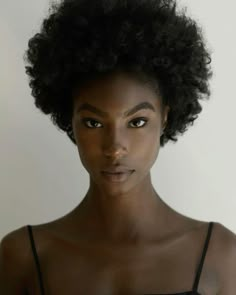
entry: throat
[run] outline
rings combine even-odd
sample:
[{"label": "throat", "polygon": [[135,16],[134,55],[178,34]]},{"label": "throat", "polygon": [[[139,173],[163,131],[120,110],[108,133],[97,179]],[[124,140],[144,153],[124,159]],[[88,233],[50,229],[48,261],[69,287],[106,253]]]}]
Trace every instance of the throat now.
[{"label": "throat", "polygon": [[98,197],[95,201],[92,197],[88,198],[86,209],[87,214],[85,214],[88,227],[89,225],[88,231],[95,234],[99,239],[106,240],[112,243],[125,244],[130,244],[128,243],[136,244],[154,241],[160,239],[163,234],[163,231],[166,227],[166,205],[154,191],[149,197],[142,198],[124,199],[113,202],[98,201]]}]

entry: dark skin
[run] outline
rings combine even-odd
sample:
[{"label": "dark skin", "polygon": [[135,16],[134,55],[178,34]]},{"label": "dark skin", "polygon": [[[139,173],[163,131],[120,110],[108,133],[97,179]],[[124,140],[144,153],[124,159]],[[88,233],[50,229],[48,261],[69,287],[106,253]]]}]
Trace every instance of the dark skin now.
[{"label": "dark skin", "polygon": [[[90,182],[87,194],[76,208],[61,218],[45,224],[33,226],[33,231],[43,275],[46,294],[59,295],[73,295],[84,294],[88,295],[143,294],[166,294],[190,291],[192,286],[208,228],[208,222],[194,220],[175,211],[166,204],[157,193],[152,184],[150,170],[157,158],[159,152],[161,132],[168,119],[168,106],[162,105],[161,97],[149,86],[126,74],[115,74],[108,77],[91,82],[82,89],[74,98],[73,128],[81,161],[89,174]],[[36,295],[40,293],[35,267],[26,228],[22,227],[6,236],[0,246],[0,294],[16,295],[25,294]],[[231,295],[235,293],[236,257],[236,239],[234,234],[219,223],[215,223],[198,290],[201,295]],[[105,178],[101,171],[116,165],[124,166],[133,171],[124,175],[124,179],[119,182],[113,178]],[[127,113],[136,106],[144,102],[150,104],[154,108],[143,108],[127,117]],[[87,108],[88,104],[101,110],[104,114],[96,114]]]}]

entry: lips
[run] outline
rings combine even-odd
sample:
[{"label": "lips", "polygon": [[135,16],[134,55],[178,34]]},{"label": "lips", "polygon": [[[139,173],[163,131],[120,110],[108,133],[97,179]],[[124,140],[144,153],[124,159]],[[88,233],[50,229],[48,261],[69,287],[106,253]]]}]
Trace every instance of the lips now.
[{"label": "lips", "polygon": [[102,170],[102,173],[117,174],[122,174],[129,173],[133,171],[135,171],[126,167],[120,166],[114,166],[112,167],[108,167]]},{"label": "lips", "polygon": [[110,168],[103,171],[102,172],[103,177],[108,181],[114,183],[121,183],[127,181],[132,174],[133,174],[134,170],[131,170],[127,168],[122,168],[118,167],[120,168]]}]

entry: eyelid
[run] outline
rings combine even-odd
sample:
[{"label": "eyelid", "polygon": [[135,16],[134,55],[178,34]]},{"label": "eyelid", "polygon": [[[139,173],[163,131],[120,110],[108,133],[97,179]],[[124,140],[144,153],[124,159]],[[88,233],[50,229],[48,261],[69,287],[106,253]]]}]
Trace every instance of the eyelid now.
[{"label": "eyelid", "polygon": [[[101,124],[98,120],[91,118],[83,118],[81,121],[85,126],[86,127],[90,129],[98,129],[95,127],[89,127],[86,125],[87,121],[93,121]],[[100,126],[99,128],[101,128]]]},{"label": "eyelid", "polygon": [[[90,129],[97,129],[102,127],[88,127],[86,124],[87,121],[94,121],[94,122],[102,124],[103,123],[101,123],[96,119],[88,117],[84,118],[81,120],[82,124],[83,122],[85,126]],[[141,127],[131,127],[134,129],[136,128],[137,129],[141,128],[145,126],[149,120],[147,117],[136,117],[129,121],[129,123],[132,122],[141,120],[145,121],[145,124]]]}]

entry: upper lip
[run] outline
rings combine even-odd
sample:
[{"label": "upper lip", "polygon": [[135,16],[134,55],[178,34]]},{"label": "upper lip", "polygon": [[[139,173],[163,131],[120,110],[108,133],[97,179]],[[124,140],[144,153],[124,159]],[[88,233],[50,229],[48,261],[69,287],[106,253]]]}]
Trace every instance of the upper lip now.
[{"label": "upper lip", "polygon": [[111,167],[107,167],[102,170],[102,172],[111,173],[126,173],[132,171],[132,169],[127,168],[129,167],[121,166],[113,166]]}]

